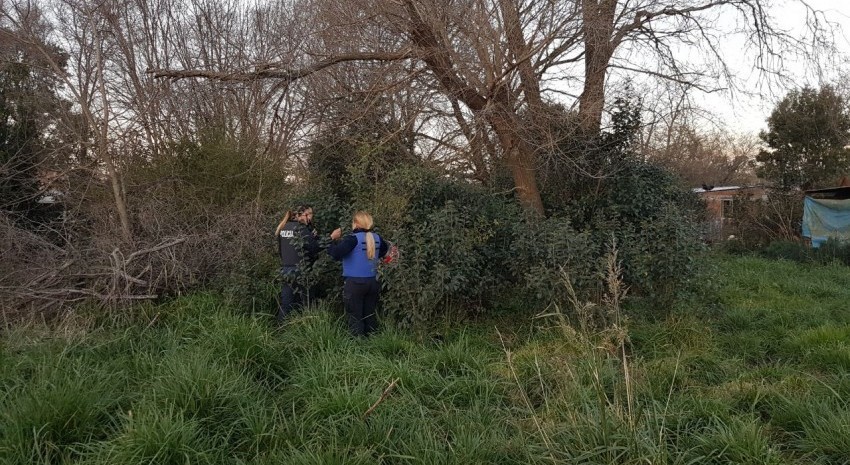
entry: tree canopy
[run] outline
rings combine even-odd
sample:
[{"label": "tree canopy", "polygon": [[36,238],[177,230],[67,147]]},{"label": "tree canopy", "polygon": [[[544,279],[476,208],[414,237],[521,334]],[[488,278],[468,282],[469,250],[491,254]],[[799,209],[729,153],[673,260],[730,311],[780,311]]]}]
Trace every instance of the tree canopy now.
[{"label": "tree canopy", "polygon": [[762,150],[756,158],[758,175],[782,189],[821,187],[827,187],[835,183],[850,167],[850,151],[846,148],[850,140],[850,114],[845,96],[840,95],[832,86],[825,86],[818,90],[808,87],[791,91],[775,108],[768,119],[768,129],[759,135],[769,149]]},{"label": "tree canopy", "polygon": [[[58,112],[64,103],[58,94],[59,79],[53,71],[44,65],[41,55],[28,46],[26,41],[20,40],[16,31],[5,28],[0,35],[4,39],[0,49],[0,174],[0,210],[15,213],[19,218],[32,219],[40,215],[42,208],[38,201],[42,193],[42,183],[39,178],[45,175],[41,166],[48,153]],[[56,47],[45,46],[58,57],[57,62],[64,67],[64,57]]]}]

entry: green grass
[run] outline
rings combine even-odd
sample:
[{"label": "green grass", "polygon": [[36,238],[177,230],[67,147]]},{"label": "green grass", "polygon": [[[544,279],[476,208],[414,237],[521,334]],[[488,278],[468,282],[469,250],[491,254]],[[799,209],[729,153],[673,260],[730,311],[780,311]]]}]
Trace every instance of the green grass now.
[{"label": "green grass", "polygon": [[[350,338],[334,309],[318,307],[295,316],[282,328],[274,326],[270,315],[259,315],[215,294],[197,294],[156,306],[142,306],[119,315],[80,314],[51,326],[33,325],[7,332],[0,339],[0,463],[7,464],[452,464],[535,464],[850,463],[850,277],[845,268],[760,259],[718,257],[715,275],[702,298],[663,312],[663,319],[643,318],[651,309],[632,308],[626,369],[601,334],[579,334],[550,320],[533,319],[534,308],[511,316],[514,326],[493,320],[441,328],[439,339],[388,328],[366,341]],[[393,382],[393,388],[369,414],[365,415]]]}]

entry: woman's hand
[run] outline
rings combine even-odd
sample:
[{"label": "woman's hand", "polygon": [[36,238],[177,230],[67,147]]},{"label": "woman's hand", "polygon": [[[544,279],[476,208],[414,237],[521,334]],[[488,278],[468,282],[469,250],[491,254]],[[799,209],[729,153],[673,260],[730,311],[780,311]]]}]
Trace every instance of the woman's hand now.
[{"label": "woman's hand", "polygon": [[330,238],[333,240],[337,240],[341,238],[342,233],[341,228],[337,228],[330,234]]}]

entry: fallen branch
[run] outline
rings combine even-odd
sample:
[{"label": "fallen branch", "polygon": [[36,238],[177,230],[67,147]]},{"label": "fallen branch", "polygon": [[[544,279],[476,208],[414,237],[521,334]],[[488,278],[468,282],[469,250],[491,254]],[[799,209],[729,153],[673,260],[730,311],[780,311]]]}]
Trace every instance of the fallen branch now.
[{"label": "fallen branch", "polygon": [[139,250],[132,253],[124,260],[124,265],[127,265],[133,260],[139,256],[146,254],[155,252],[181,243],[187,240],[185,237],[168,242],[160,244],[151,248]]},{"label": "fallen branch", "polygon": [[146,300],[160,298],[157,294],[137,295],[123,294],[109,295],[86,289],[45,289],[41,290],[37,289],[16,287],[10,287],[2,286],[0,291],[5,291],[12,295],[27,298],[31,300],[39,300],[62,298],[62,300],[70,301],[85,300],[86,297],[74,298],[67,298],[67,296],[74,295],[86,296],[90,298],[95,298],[103,301],[120,300]]},{"label": "fallen branch", "polygon": [[371,413],[385,400],[394,388],[399,380],[398,377],[391,382],[387,388],[385,388],[378,400],[363,414],[363,420],[366,420]]}]

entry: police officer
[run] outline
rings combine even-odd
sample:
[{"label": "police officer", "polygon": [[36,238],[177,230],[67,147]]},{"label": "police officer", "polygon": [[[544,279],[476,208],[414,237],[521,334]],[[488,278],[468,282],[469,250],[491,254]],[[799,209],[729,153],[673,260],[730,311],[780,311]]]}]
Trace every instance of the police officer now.
[{"label": "police officer", "polygon": [[276,229],[276,234],[281,265],[282,284],[279,310],[277,314],[277,319],[280,323],[295,307],[310,302],[313,293],[302,271],[314,262],[320,249],[316,232],[312,225],[313,211],[309,205],[301,205],[294,209],[287,211]]},{"label": "police officer", "polygon": [[367,336],[377,329],[376,309],[378,304],[380,292],[380,284],[377,280],[377,263],[387,253],[388,245],[377,233],[372,232],[374,218],[366,212],[358,211],[353,216],[351,233],[340,240],[342,234],[340,229],[333,230],[330,237],[335,242],[328,248],[328,252],[336,261],[342,261],[342,273],[344,278],[343,297],[349,329],[354,336]]}]

